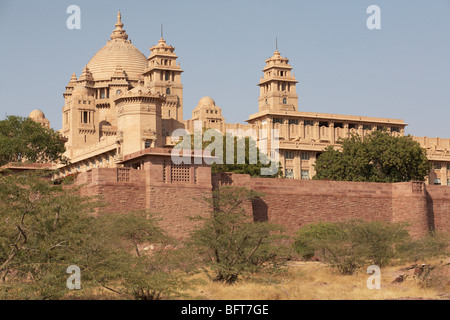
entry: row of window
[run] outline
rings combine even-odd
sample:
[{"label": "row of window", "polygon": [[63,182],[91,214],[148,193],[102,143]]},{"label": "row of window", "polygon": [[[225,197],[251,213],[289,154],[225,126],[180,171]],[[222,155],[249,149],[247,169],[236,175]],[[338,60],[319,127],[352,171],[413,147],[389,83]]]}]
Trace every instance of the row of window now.
[{"label": "row of window", "polygon": [[[435,180],[434,178],[434,185],[441,185],[441,180],[440,178],[436,178]],[[447,179],[447,186],[450,186],[450,179]]]},{"label": "row of window", "polygon": [[97,160],[92,160],[80,163],[79,163],[75,166],[71,166],[70,168],[63,171],[61,173],[62,176],[67,176],[65,175],[71,174],[75,172],[81,172],[85,169],[88,170],[93,168],[102,167],[106,167],[113,164],[113,158],[109,156],[105,156],[103,157],[102,157]]},{"label": "row of window", "polygon": [[[299,120],[297,119],[288,119],[289,126],[290,125],[297,125],[299,124]],[[319,127],[329,127],[330,123],[326,121],[319,121]],[[277,123],[282,124],[284,123],[284,119],[282,118],[273,118],[273,123]],[[312,126],[314,125],[314,121],[312,120],[304,120],[304,125],[307,126]],[[334,122],[334,127],[337,128],[344,128],[344,123],[340,122]],[[348,125],[349,130],[350,129],[358,129],[358,124],[350,123]],[[363,130],[373,130],[375,126],[369,125],[363,125]],[[400,132],[400,127],[394,126],[392,127],[391,128],[391,132]],[[376,126],[376,130],[383,131],[381,130],[386,130],[387,128],[383,126]]]},{"label": "row of window", "polygon": [[[442,163],[440,162],[433,162],[433,169],[438,170],[442,169]],[[446,165],[448,171],[449,170],[450,172],[450,163],[449,161]]]},{"label": "row of window", "polygon": [[[310,180],[310,177],[309,170],[301,170],[301,179],[304,180]],[[288,179],[294,179],[294,173],[293,169],[286,169],[285,173],[285,177]]]},{"label": "row of window", "polygon": [[[287,104],[287,98],[283,98],[282,102],[284,106],[285,105]],[[269,104],[267,98],[265,101],[266,106],[267,105]]]},{"label": "row of window", "polygon": [[[294,152],[288,151],[287,151],[284,153],[285,159],[291,160],[294,159],[295,155]],[[306,152],[301,152],[300,155],[300,159],[303,160],[310,160],[310,153]]]}]

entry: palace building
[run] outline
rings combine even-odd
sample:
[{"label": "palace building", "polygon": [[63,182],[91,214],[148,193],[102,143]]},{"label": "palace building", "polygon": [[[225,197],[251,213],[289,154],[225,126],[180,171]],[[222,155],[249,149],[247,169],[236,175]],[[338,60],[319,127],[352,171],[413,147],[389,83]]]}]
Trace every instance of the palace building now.
[{"label": "palace building", "polygon": [[[174,146],[171,136],[175,129],[185,129],[193,133],[194,121],[201,121],[203,127],[217,129],[224,133],[229,129],[255,130],[264,129],[279,129],[279,154],[283,172],[286,178],[309,180],[315,175],[313,163],[327,146],[338,146],[337,139],[347,137],[354,132],[362,136],[374,130],[387,130],[391,135],[402,136],[407,125],[403,120],[299,111],[299,99],[296,91],[297,81],[287,58],[283,57],[278,50],[267,60],[259,83],[260,91],[256,113],[250,115],[245,124],[230,124],[226,122],[221,109],[211,97],[203,97],[192,113],[192,119],[183,120],[183,97],[182,70],[173,46],[167,44],[163,37],[151,48],[148,58],[136,48],[128,38],[119,11],[115,29],[104,47],[98,51],[83,69],[80,76],[72,75],[64,93],[65,104],[62,110],[62,128],[59,133],[66,139],[66,156],[71,160],[71,165],[59,167],[61,177],[76,172],[85,172],[94,168],[118,168],[126,166],[130,159],[140,154],[151,154],[150,150],[158,150],[159,154]],[[425,183],[435,185],[450,185],[450,139],[412,137],[424,147],[434,167]],[[49,128],[49,123],[42,111],[36,110],[29,114],[31,118]],[[269,146],[272,137],[258,136],[258,144],[265,138]],[[139,167],[133,163],[133,168]]]}]

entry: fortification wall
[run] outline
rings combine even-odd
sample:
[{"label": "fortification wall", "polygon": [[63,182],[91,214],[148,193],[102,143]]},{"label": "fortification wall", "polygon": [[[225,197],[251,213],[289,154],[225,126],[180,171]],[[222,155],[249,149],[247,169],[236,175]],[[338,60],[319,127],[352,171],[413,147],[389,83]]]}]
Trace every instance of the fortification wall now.
[{"label": "fortification wall", "polygon": [[86,172],[79,174],[77,178],[76,185],[82,185],[81,194],[88,196],[99,196],[99,200],[104,203],[105,206],[98,209],[97,212],[122,212],[146,209],[145,187],[145,171],[139,170],[127,170],[128,174],[124,173],[116,168],[95,168]]},{"label": "fortification wall", "polygon": [[84,184],[83,193],[89,195],[102,195],[108,207],[100,209],[105,212],[125,212],[129,210],[147,209],[159,215],[161,225],[171,235],[179,239],[185,238],[196,225],[190,218],[195,216],[208,214],[211,210],[203,198],[210,197],[213,189],[228,186],[245,187],[263,193],[264,196],[244,205],[245,210],[259,220],[268,220],[285,226],[290,234],[310,223],[322,221],[338,222],[352,220],[405,222],[410,225],[409,230],[414,237],[421,237],[433,230],[450,233],[450,187],[442,186],[428,186],[420,182],[397,183],[393,184],[375,183],[251,178],[249,175],[231,174],[217,174],[209,175],[205,167],[196,168],[195,179],[187,182],[169,180],[171,173],[170,167],[155,156],[150,166],[145,165],[146,170],[138,170],[127,168],[105,169],[93,169],[78,176],[77,184]]},{"label": "fortification wall", "polygon": [[149,208],[151,212],[156,213],[160,221],[160,226],[166,230],[168,234],[177,239],[182,239],[188,236],[193,229],[198,225],[199,221],[192,221],[191,217],[201,216],[205,216],[212,211],[203,197],[210,197],[212,192],[211,187],[194,186],[183,184],[153,184],[148,186],[146,194],[149,200]]},{"label": "fortification wall", "polygon": [[450,186],[442,186],[426,185],[427,197],[427,208],[432,221],[433,221],[434,227],[436,231],[445,233],[450,234]]},{"label": "fortification wall", "polygon": [[368,221],[392,221],[392,186],[387,184],[325,181],[252,178],[247,175],[230,175],[218,174],[213,176],[213,181],[216,187],[228,185],[243,187],[247,187],[266,194],[253,205],[254,213],[261,218],[265,216],[272,222],[284,225],[289,233],[293,233],[301,227],[310,223],[324,221],[334,222],[361,219]]},{"label": "fortification wall", "polygon": [[208,214],[210,210],[207,202],[203,199],[212,195],[211,176],[210,171],[205,172],[204,168],[197,168],[196,181],[191,183],[170,181],[163,182],[163,175],[161,170],[166,170],[167,180],[170,175],[170,166],[164,167],[160,157],[151,159],[152,165],[148,166],[149,170],[138,170],[127,168],[97,168],[78,175],[76,185],[82,185],[81,194],[89,196],[99,195],[106,206],[97,210],[98,213],[122,213],[135,210],[148,210],[156,214],[160,224],[172,237],[179,239],[185,238],[195,227],[199,222],[192,221],[191,217]]}]

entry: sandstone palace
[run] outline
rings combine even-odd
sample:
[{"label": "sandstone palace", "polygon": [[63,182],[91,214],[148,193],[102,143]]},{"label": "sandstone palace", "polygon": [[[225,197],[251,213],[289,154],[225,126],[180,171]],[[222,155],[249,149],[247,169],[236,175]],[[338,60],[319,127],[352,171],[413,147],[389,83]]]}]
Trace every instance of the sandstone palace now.
[{"label": "sandstone palace", "polygon": [[[66,141],[66,155],[71,161],[70,165],[58,167],[61,177],[78,172],[78,183],[86,183],[86,193],[103,194],[115,210],[148,208],[164,214],[165,223],[174,234],[181,235],[185,229],[186,214],[201,207],[191,199],[221,185],[235,185],[248,186],[264,191],[267,197],[248,206],[255,214],[268,216],[276,222],[281,222],[293,229],[303,224],[321,219],[338,220],[358,217],[394,221],[413,220],[417,234],[437,227],[449,231],[449,214],[450,188],[436,185],[450,185],[450,139],[414,137],[427,151],[427,157],[434,167],[424,183],[377,184],[321,181],[308,181],[316,174],[313,165],[319,154],[329,145],[338,146],[337,141],[355,132],[362,136],[369,132],[383,129],[395,136],[403,135],[406,124],[403,120],[299,111],[296,79],[288,59],[283,57],[278,50],[266,60],[259,83],[260,94],[254,114],[250,115],[244,124],[228,124],[222,115],[222,110],[210,96],[201,98],[190,119],[183,119],[183,97],[182,70],[173,46],[167,44],[163,37],[152,48],[148,58],[135,47],[128,38],[119,12],[115,28],[105,46],[97,52],[84,68],[78,78],[74,72],[64,92],[65,105],[62,110],[62,128],[60,132]],[[211,175],[208,165],[176,165],[171,162],[170,151],[176,143],[170,138],[174,130],[183,128],[193,132],[195,121],[201,121],[203,127],[216,129],[224,133],[228,129],[279,130],[279,157],[285,178],[294,180],[253,178],[244,175],[222,174]],[[39,109],[29,115],[34,120],[48,126],[48,121]],[[271,137],[258,137],[258,143]]]}]

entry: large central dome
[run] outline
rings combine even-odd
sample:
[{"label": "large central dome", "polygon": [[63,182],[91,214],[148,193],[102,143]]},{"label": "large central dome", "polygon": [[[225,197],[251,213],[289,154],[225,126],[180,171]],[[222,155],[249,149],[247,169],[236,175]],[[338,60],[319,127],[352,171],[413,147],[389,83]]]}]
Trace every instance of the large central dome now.
[{"label": "large central dome", "polygon": [[95,81],[102,80],[110,80],[119,65],[126,73],[130,80],[138,80],[139,75],[143,73],[148,64],[147,59],[144,54],[139,51],[128,39],[128,36],[122,28],[121,16],[119,11],[118,20],[116,24],[116,28],[111,36],[111,40],[101,49],[98,51],[90,61],[87,66]]}]

